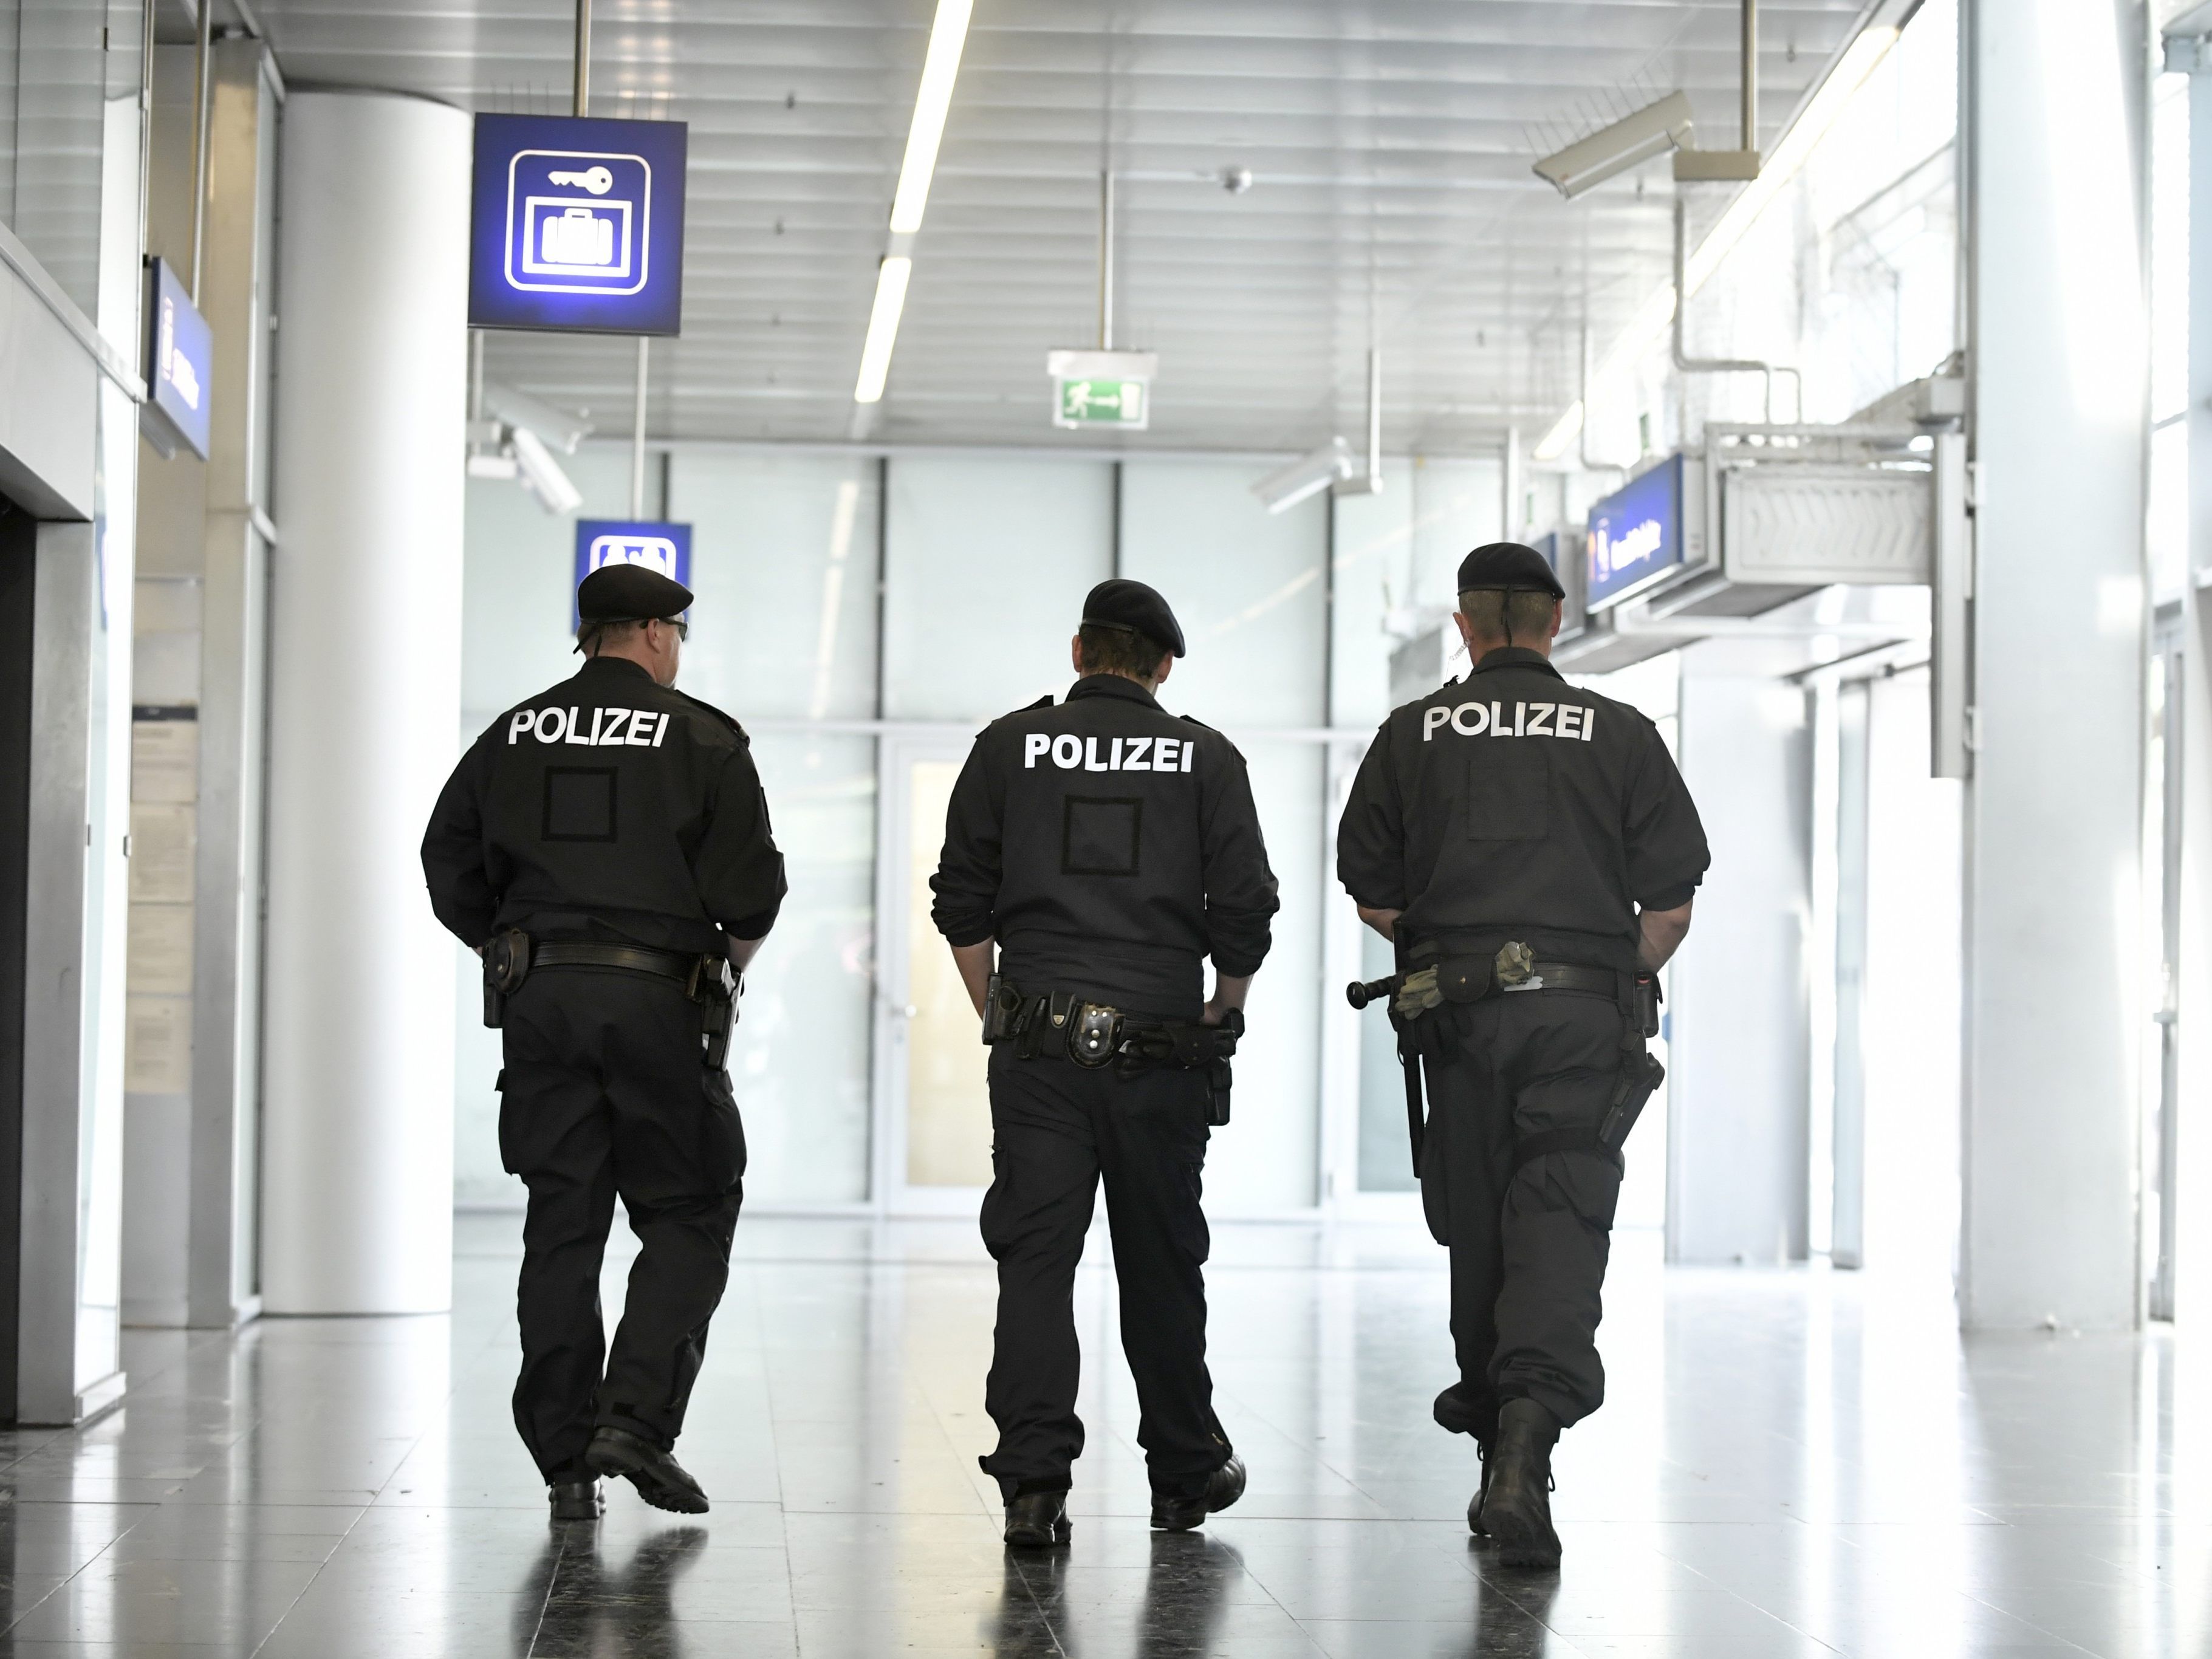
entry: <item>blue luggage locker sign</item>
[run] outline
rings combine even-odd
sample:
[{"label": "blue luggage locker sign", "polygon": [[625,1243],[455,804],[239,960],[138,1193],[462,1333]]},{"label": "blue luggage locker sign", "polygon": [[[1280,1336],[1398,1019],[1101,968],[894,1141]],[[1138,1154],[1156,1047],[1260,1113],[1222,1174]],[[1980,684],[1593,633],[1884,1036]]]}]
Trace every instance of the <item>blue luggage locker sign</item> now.
[{"label": "blue luggage locker sign", "polygon": [[680,331],[688,128],[684,123],[480,114],[475,120],[469,322],[471,326],[672,336]]},{"label": "blue luggage locker sign", "polygon": [[211,436],[212,331],[167,262],[157,258],[149,261],[145,378],[150,410],[166,429],[155,436],[172,438],[204,460],[210,453]]},{"label": "blue luggage locker sign", "polygon": [[[687,587],[690,587],[692,526],[654,521],[615,521],[580,520],[575,527],[574,586],[604,565],[627,562],[644,565]],[[572,630],[581,620],[575,611],[572,590]]]},{"label": "blue luggage locker sign", "polygon": [[1611,605],[1650,586],[1658,577],[1682,563],[1685,556],[1681,518],[1683,459],[1678,454],[1647,471],[1590,507],[1588,520],[1586,607],[1592,611]]}]

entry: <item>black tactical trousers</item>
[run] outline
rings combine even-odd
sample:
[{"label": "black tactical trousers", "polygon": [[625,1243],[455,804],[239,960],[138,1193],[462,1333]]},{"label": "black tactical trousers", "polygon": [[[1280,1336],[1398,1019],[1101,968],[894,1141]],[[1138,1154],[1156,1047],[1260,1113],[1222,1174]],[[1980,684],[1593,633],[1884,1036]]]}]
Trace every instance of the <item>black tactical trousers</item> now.
[{"label": "black tactical trousers", "polygon": [[1461,1379],[1455,1394],[1480,1438],[1488,1441],[1502,1400],[1527,1396],[1542,1405],[1565,1425],[1589,1414],[1603,1402],[1604,1371],[1594,1341],[1620,1176],[1611,1162],[1591,1152],[1547,1152],[1514,1170],[1516,1140],[1547,1130],[1595,1129],[1612,1103],[1621,1064],[1621,1012],[1613,1001],[1575,993],[1545,991],[1500,994],[1467,1007],[1447,1005],[1420,1018],[1439,1022],[1422,1046],[1431,1111],[1420,1175],[1424,1205],[1432,1234],[1449,1249],[1451,1326]]},{"label": "black tactical trousers", "polygon": [[1202,1269],[1211,1242],[1201,1204],[1201,1170],[1210,1132],[1206,1073],[1164,1068],[1127,1079],[1056,1058],[1018,1059],[1006,1043],[994,1048],[989,1064],[994,1176],[981,1208],[981,1236],[999,1266],[1000,1302],[985,1405],[1000,1433],[996,1450],[979,1461],[1010,1498],[1019,1491],[1066,1490],[1085,1436],[1075,1407],[1081,1363],[1072,1307],[1074,1277],[1103,1177],[1121,1299],[1121,1339],[1141,1407],[1139,1435],[1155,1492],[1194,1496],[1231,1450],[1214,1413],[1205,1351],[1206,1308]]},{"label": "black tactical trousers", "polygon": [[[703,1353],[708,1323],[725,1288],[746,1158],[743,1131],[726,1073],[710,1073],[701,1064],[698,1009],[674,982],[629,971],[557,968],[536,970],[506,1005],[501,1140],[504,1167],[524,1179],[529,1193],[518,1303],[523,1361],[512,1405],[518,1430],[547,1481],[589,1478],[582,1457],[595,1425],[617,1425],[668,1448],[675,1443]],[[599,1290],[602,1259],[618,1193],[641,1247],[629,1276],[622,1321],[607,1352]]]}]

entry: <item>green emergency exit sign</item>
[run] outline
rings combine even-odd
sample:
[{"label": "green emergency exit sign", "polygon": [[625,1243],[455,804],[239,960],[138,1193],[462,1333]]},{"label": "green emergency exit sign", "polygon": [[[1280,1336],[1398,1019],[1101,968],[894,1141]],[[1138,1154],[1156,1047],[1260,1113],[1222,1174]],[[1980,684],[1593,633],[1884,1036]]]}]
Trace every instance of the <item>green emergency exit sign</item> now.
[{"label": "green emergency exit sign", "polygon": [[1158,372],[1158,357],[1152,352],[1067,349],[1048,353],[1047,372],[1054,386],[1053,422],[1060,428],[1140,430],[1150,425],[1151,387]]},{"label": "green emergency exit sign", "polygon": [[1146,424],[1148,398],[1147,382],[1138,380],[1085,378],[1059,381],[1059,410],[1056,424],[1066,427],[1101,425],[1141,428]]}]

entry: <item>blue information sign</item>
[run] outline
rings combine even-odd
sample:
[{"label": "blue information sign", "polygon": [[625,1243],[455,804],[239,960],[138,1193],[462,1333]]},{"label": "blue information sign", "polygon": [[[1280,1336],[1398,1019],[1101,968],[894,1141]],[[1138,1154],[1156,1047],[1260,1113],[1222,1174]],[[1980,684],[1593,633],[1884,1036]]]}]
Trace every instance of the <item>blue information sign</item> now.
[{"label": "blue information sign", "polygon": [[688,128],[682,123],[481,114],[475,120],[469,322],[478,327],[666,335],[680,332]]},{"label": "blue information sign", "polygon": [[[691,582],[691,525],[650,521],[617,521],[580,520],[576,524],[574,572],[575,584],[604,565],[627,562],[644,565],[689,588]],[[572,628],[578,622],[572,599]]]},{"label": "blue information sign", "polygon": [[1676,454],[1591,507],[1587,524],[1587,609],[1595,611],[1625,599],[1684,561],[1681,514],[1683,459]]},{"label": "blue information sign", "polygon": [[152,435],[168,440],[164,450],[183,445],[204,460],[209,455],[211,436],[210,399],[213,368],[211,330],[166,261],[150,259],[148,277],[146,367],[149,411],[160,430]]}]

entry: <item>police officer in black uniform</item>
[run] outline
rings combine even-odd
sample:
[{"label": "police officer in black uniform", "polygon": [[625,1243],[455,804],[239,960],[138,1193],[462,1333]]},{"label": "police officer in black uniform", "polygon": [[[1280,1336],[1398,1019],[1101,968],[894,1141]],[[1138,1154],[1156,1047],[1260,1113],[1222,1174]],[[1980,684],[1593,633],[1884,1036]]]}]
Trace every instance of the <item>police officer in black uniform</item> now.
[{"label": "police officer in black uniform", "polygon": [[[513,1401],[515,1424],[548,1484],[555,1519],[593,1519],[602,1511],[598,1475],[628,1477],[647,1504],[684,1513],[707,1510],[708,1497],[672,1455],[726,1272],[745,1161],[744,1139],[725,1063],[736,991],[729,969],[742,971],[775,920],[787,885],[745,732],[727,714],[673,690],[692,593],[645,567],[616,564],[589,574],[576,592],[584,664],[576,676],[501,715],[460,760],[437,803],[422,853],[438,919],[486,958],[486,1023],[503,1026],[501,1157],[529,1190],[518,1305],[524,1359]],[[641,1245],[611,1354],[605,1348],[599,1291],[601,1261],[618,1193]]]},{"label": "police officer in black uniform", "polygon": [[[1188,1530],[1242,1496],[1245,1474],[1214,1412],[1205,1356],[1206,1226],[1200,1181],[1211,1124],[1227,1121],[1228,1068],[1250,981],[1267,951],[1277,899],[1243,757],[1217,732],[1164,712],[1152,694],[1186,647],[1167,602],[1145,584],[1116,579],[1091,591],[1072,651],[1078,679],[1060,705],[1048,696],[981,732],[951,796],[933,912],[984,1022],[994,1133],[994,1182],[982,1204],[981,1232],[1000,1270],[1000,1304],[986,1403],[1000,1437],[981,1467],[1000,1482],[1009,1545],[1042,1547],[1069,1540],[1065,1498],[1085,1432],[1074,1407],[1080,1361],[1072,1307],[1073,1279],[1103,1176],[1121,1291],[1123,1345],[1138,1389],[1156,1528]],[[1203,958],[1216,968],[1212,998],[1203,996]]]},{"label": "police officer in black uniform", "polygon": [[[1450,1251],[1451,1325],[1461,1378],[1434,1402],[1438,1425],[1476,1437],[1485,1464],[1468,1524],[1498,1540],[1505,1565],[1556,1566],[1561,1548],[1549,1516],[1550,1452],[1559,1431],[1601,1405],[1604,1377],[1594,1340],[1626,1132],[1658,1079],[1644,1042],[1656,1028],[1656,972],[1681,941],[1710,854],[1695,806],[1656,727],[1632,707],[1567,685],[1548,660],[1564,592],[1542,556],[1523,545],[1479,547],[1460,565],[1457,624],[1474,665],[1467,677],[1391,713],[1365,756],[1339,828],[1339,874],[1365,921],[1397,945],[1400,975],[1352,991],[1355,1004],[1388,994],[1407,1072],[1417,1168],[1431,1231]],[[1425,1070],[1429,1109],[1423,1123],[1419,1079]]]}]

